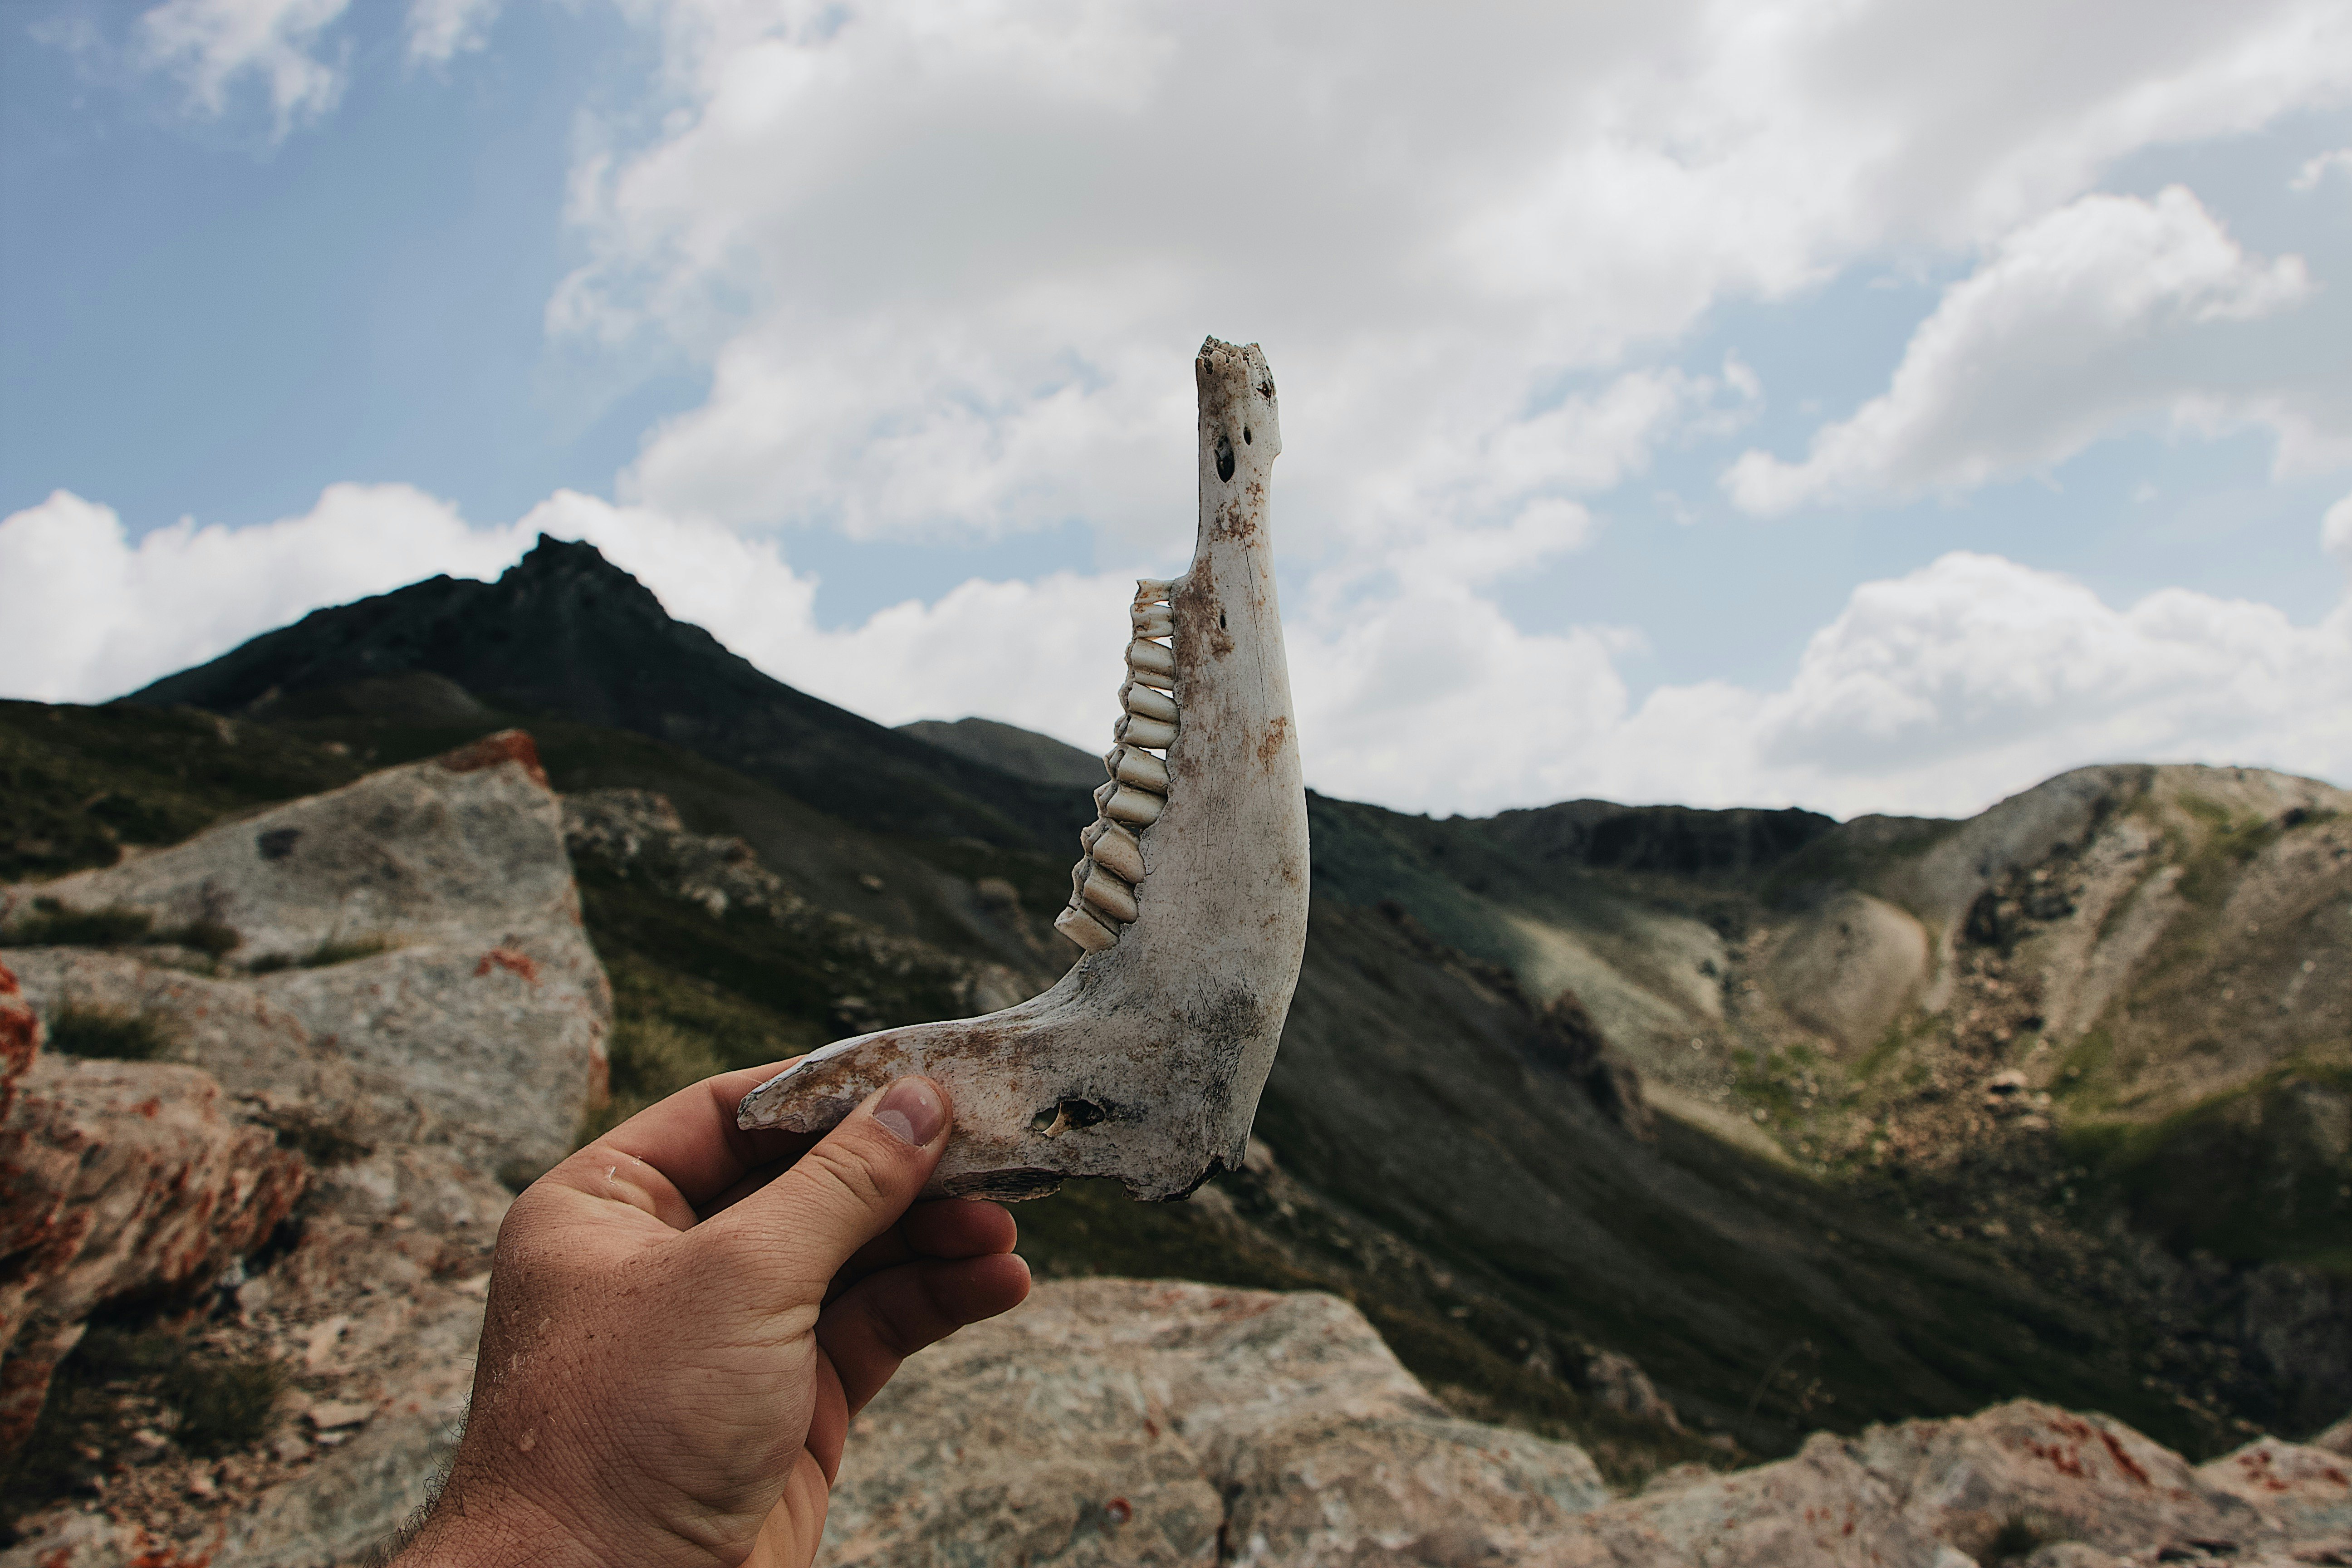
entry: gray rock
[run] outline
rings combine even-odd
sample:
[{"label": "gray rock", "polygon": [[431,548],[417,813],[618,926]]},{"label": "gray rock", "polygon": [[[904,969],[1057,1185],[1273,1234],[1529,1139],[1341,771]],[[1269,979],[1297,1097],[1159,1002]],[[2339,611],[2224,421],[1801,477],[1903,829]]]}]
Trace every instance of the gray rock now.
[{"label": "gray rock", "polygon": [[[228,925],[243,938],[229,965],[208,978],[160,966],[132,953],[63,948],[14,950],[9,959],[44,1016],[68,1002],[168,1018],[175,1059],[205,1068],[277,1122],[297,1121],[361,1142],[447,1142],[479,1162],[546,1165],[568,1150],[582,1114],[603,1089],[610,989],[583,931],[559,810],[526,737],[511,731],[443,758],[385,771],[342,788],[211,829],[180,846],[47,883],[0,889],[0,924],[25,912],[37,896],[78,910],[121,908],[149,912],[162,929],[205,920]],[[382,952],[306,967],[380,943]]]},{"label": "gray rock", "polygon": [[1442,1535],[1454,1550],[1516,1552],[1607,1495],[1589,1459],[1576,1447],[1453,1419],[1430,1399],[1352,1307],[1320,1294],[1280,1295],[1168,1282],[1095,1280],[1045,1283],[1016,1313],[968,1330],[909,1362],[857,1422],[828,1525],[824,1561],[837,1563],[1272,1563],[1344,1560]]}]

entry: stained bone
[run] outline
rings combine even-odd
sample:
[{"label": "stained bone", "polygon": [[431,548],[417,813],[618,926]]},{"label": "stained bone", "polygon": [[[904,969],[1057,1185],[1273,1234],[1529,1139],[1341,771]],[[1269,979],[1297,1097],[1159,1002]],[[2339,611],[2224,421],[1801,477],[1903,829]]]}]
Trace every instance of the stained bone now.
[{"label": "stained bone", "polygon": [[1158,823],[1168,804],[1160,795],[1120,784],[1102,808],[1105,818],[1142,827]]},{"label": "stained bone", "polygon": [[1115,945],[1118,940],[1117,933],[1085,910],[1074,905],[1064,910],[1055,921],[1055,928],[1089,952],[1104,951]]},{"label": "stained bone", "polygon": [[1172,611],[1164,605],[1133,608],[1130,614],[1133,635],[1139,638],[1161,638],[1172,636],[1173,628]]},{"label": "stained bone", "polygon": [[1114,748],[1106,757],[1106,763],[1114,778],[1123,784],[1165,795],[1169,788],[1169,773],[1165,763],[1147,752],[1129,746],[1122,745]]},{"label": "stained bone", "polygon": [[1166,693],[1130,680],[1121,689],[1120,699],[1123,709],[1129,713],[1172,723],[1179,718],[1179,710],[1173,699]]},{"label": "stained bone", "polygon": [[740,1124],[820,1132],[899,1075],[924,1072],[944,1083],[955,1107],[954,1129],[929,1195],[1040,1196],[1069,1175],[1116,1176],[1138,1198],[1181,1197],[1218,1168],[1238,1168],[1296,984],[1305,940],[1308,868],[1305,803],[1275,588],[1267,493],[1281,445],[1274,384],[1259,351],[1208,341],[1196,360],[1200,519],[1193,562],[1179,580],[1138,584],[1136,606],[1169,604],[1173,648],[1143,638],[1129,645],[1128,713],[1179,724],[1168,751],[1166,796],[1112,780],[1097,794],[1107,827],[1089,838],[1096,861],[1083,886],[1120,875],[1122,837],[1150,863],[1130,924],[1098,920],[1083,894],[1055,921],[1085,954],[1042,996],[982,1018],[904,1026],[835,1043],[805,1058],[745,1097]]},{"label": "stained bone", "polygon": [[1115,727],[1114,738],[1126,745],[1165,750],[1172,743],[1176,733],[1174,725],[1159,721],[1131,714],[1122,717]]},{"label": "stained bone", "polygon": [[1173,688],[1175,673],[1175,655],[1170,647],[1161,644],[1139,638],[1129,644],[1127,657],[1129,668],[1138,681],[1165,689]]},{"label": "stained bone", "polygon": [[1130,884],[1140,884],[1145,880],[1146,868],[1139,843],[1134,834],[1114,823],[1098,822],[1087,830],[1087,845],[1090,856],[1096,864],[1116,873]]},{"label": "stained bone", "polygon": [[1134,888],[1097,863],[1092,868],[1081,889],[1084,900],[1097,910],[1122,923],[1131,922],[1138,918],[1139,909]]}]

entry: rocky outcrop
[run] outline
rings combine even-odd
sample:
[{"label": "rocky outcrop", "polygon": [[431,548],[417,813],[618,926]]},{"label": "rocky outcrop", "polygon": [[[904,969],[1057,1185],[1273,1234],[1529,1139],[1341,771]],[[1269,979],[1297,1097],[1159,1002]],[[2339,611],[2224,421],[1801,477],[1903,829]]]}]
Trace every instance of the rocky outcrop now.
[{"label": "rocky outcrop", "polygon": [[[609,991],[579,919],[558,807],[525,736],[514,732],[249,817],[106,869],[0,891],[0,931],[68,935],[78,916],[99,912],[131,945],[15,947],[0,973],[0,1050],[38,1037],[37,1012],[69,1046],[108,1020],[164,1060],[96,1060],[43,1052],[17,1079],[1,1140],[0,1255],[10,1260],[0,1327],[16,1334],[4,1368],[20,1426],[30,1426],[49,1367],[72,1346],[91,1307],[161,1290],[179,1305],[175,1331],[219,1357],[279,1367],[289,1380],[260,1443],[217,1459],[182,1450],[161,1430],[97,1454],[89,1485],[98,1500],[22,1519],[5,1568],[210,1562],[286,1566],[362,1559],[419,1504],[464,1405],[495,1234],[517,1181],[567,1152],[600,1086]],[[207,930],[226,957],[136,937]],[[280,1245],[240,1263],[276,1227]]]},{"label": "rocky outcrop", "polygon": [[1453,1418],[1427,1396],[1353,1309],[1328,1296],[1222,1290],[1165,1281],[1047,1282],[1007,1319],[972,1328],[910,1362],[857,1422],[827,1531],[824,1562],[898,1567],[970,1563],[1277,1565],[1529,1564],[1529,1568],[1779,1568],[1893,1564],[1958,1568],[2042,1552],[2044,1568],[2214,1560],[2328,1563],[2352,1552],[2352,1496],[2341,1455],[2266,1438],[2200,1469],[2119,1422],[2020,1400],[1965,1420],[1912,1421],[1846,1437],[1817,1434],[1790,1459],[1723,1475],[1688,1465],[1656,1478],[1637,1496],[1613,1499],[1576,1447]]},{"label": "rocky outcrop", "polygon": [[[695,833],[687,827],[667,798],[655,792],[635,789],[582,791],[563,797],[562,818],[566,847],[579,867],[641,881],[661,895],[691,902],[718,921],[735,911],[769,921],[811,952],[845,961],[844,967],[906,987],[920,988],[964,1011],[981,1013],[1011,1005],[1039,990],[1051,977],[948,953],[927,942],[894,934],[842,913],[824,910],[795,893],[739,837]],[[861,1010],[870,1004],[852,995],[836,1005],[836,1025],[855,1032],[880,1026]]]},{"label": "rocky outcrop", "polygon": [[281,1148],[270,1131],[226,1114],[219,1087],[200,1071],[173,1067],[50,1058],[37,1058],[15,1081],[13,1101],[0,1127],[0,1459],[13,1452],[33,1428],[56,1364],[79,1342],[89,1310],[107,1300],[169,1290],[205,1281],[266,1237],[289,1213],[309,1178],[301,1157]]},{"label": "rocky outcrop", "polygon": [[1047,1283],[1007,1320],[974,1327],[911,1361],[860,1418],[828,1524],[824,1561],[840,1564],[919,1564],[977,1562],[1284,1564],[1346,1561],[1436,1533],[1460,1552],[1520,1554],[1608,1495],[1590,1460],[1574,1447],[1453,1418],[1429,1397],[1353,1309],[1329,1296],[1226,1290],[1181,1283],[1093,1280]]},{"label": "rocky outcrop", "polygon": [[169,952],[18,947],[11,957],[36,1007],[171,1019],[170,1058],[205,1068],[268,1121],[321,1129],[351,1142],[447,1143],[481,1163],[547,1164],[569,1149],[572,1128],[603,1089],[610,989],[584,933],[562,835],[562,812],[526,736],[511,731],[439,759],[379,773],[346,787],[220,826],[176,847],[50,882],[0,889],[0,928],[39,929],[38,916],[109,910],[147,916],[158,931],[205,928],[236,939],[226,961],[199,974],[171,966]]}]

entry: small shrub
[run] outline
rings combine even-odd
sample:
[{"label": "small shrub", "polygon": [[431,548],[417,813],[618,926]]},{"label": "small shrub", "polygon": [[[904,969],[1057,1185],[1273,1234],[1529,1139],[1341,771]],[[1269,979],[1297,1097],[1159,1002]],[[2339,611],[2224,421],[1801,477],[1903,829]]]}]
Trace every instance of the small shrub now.
[{"label": "small shrub", "polygon": [[9,946],[114,946],[147,940],[154,921],[147,911],[117,907],[86,910],[70,910],[54,898],[37,898],[33,913],[16,921],[6,935]]},{"label": "small shrub", "polygon": [[247,965],[247,972],[256,975],[276,973],[293,968],[321,968],[374,956],[393,949],[397,944],[387,937],[373,936],[357,938],[326,940],[306,953],[271,953],[257,958]]},{"label": "small shrub", "polygon": [[155,932],[152,940],[173,943],[200,951],[215,959],[221,958],[242,943],[242,935],[234,929],[216,920],[205,919]]},{"label": "small shrub", "polygon": [[2018,1564],[2054,1540],[2066,1539],[2063,1522],[2048,1515],[2032,1510],[2010,1516],[1977,1555],[1990,1568],[1993,1565]]},{"label": "small shrub", "polygon": [[274,1131],[279,1147],[299,1152],[313,1167],[323,1168],[351,1163],[373,1152],[373,1144],[354,1133],[348,1121],[330,1121],[301,1110],[281,1109],[258,1118]]},{"label": "small shrub", "polygon": [[165,1371],[161,1393],[166,1401],[181,1411],[181,1422],[173,1435],[182,1447],[201,1456],[219,1456],[249,1447],[266,1435],[273,1406],[287,1380],[283,1370],[276,1362],[224,1360],[189,1353]]},{"label": "small shrub", "polygon": [[164,1054],[173,1042],[169,1031],[155,1015],[68,1005],[58,1008],[48,1020],[48,1047],[57,1053],[88,1058],[139,1061],[152,1060]]}]

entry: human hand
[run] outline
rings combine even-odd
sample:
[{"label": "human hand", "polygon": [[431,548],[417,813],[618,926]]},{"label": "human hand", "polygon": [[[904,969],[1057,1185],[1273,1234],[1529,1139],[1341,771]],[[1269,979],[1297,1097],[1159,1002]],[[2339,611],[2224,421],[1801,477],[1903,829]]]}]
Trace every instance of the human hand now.
[{"label": "human hand", "polygon": [[736,1103],[778,1066],[711,1078],[648,1109],[571,1156],[518,1197],[500,1229],[468,1422],[446,1487],[401,1563],[404,1568],[484,1568],[506,1563],[807,1568],[817,1548],[849,1421],[913,1351],[1020,1303],[1030,1287],[1010,1214],[993,1203],[913,1201],[941,1155],[952,1111],[929,1079],[905,1078],[870,1099],[823,1139],[735,1127]]}]

